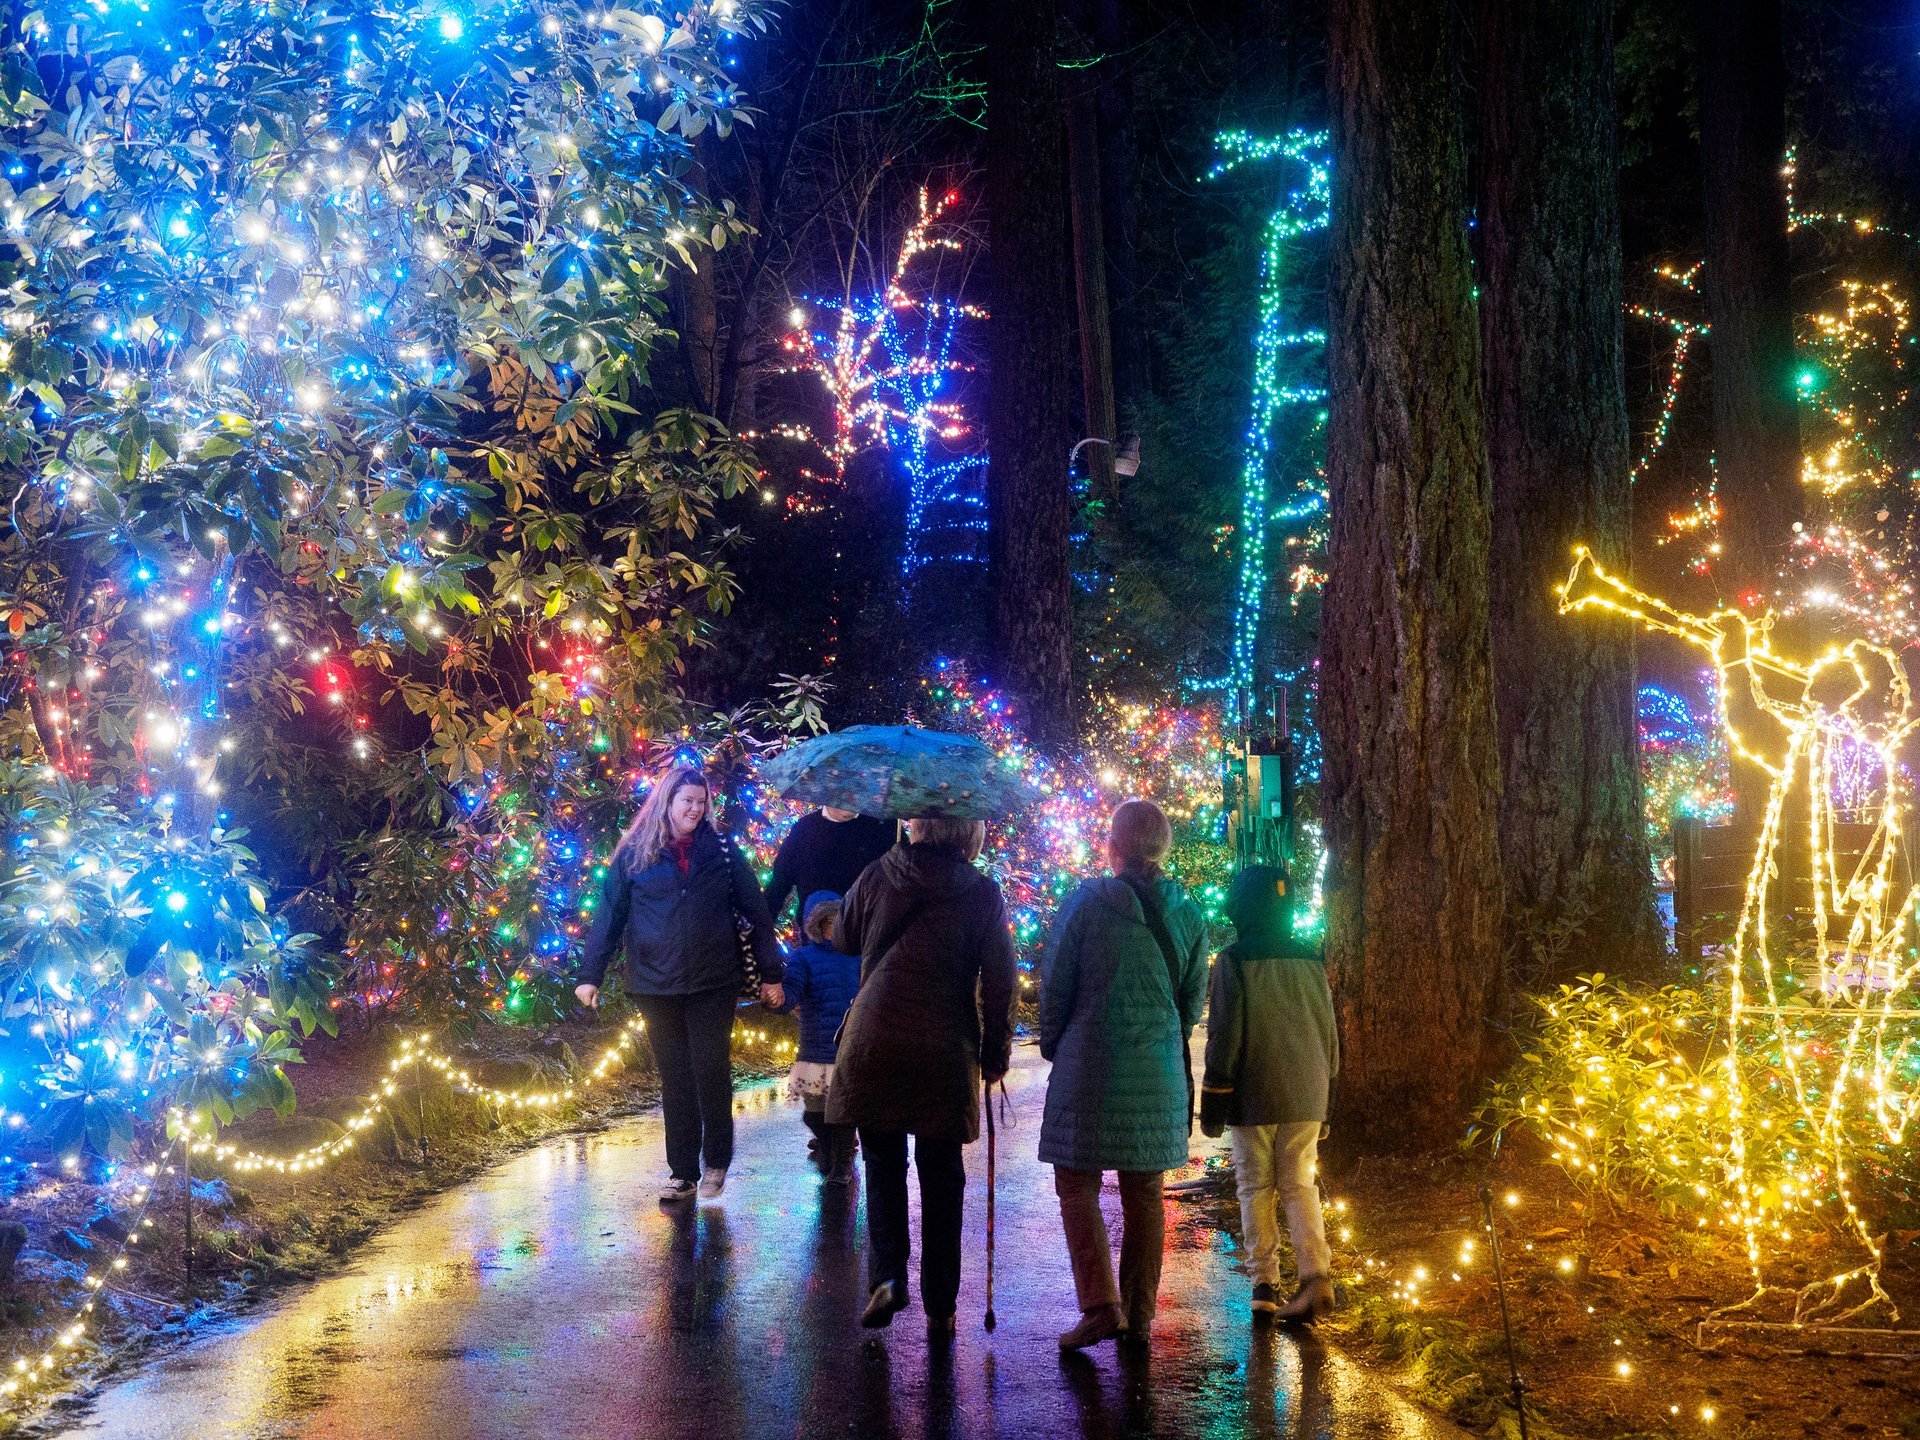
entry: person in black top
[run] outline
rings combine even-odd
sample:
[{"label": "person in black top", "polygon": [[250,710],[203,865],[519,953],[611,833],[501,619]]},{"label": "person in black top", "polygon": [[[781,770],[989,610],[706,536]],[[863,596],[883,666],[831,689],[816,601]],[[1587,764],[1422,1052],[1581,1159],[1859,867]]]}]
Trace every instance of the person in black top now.
[{"label": "person in black top", "polygon": [[896,821],[866,816],[849,810],[827,807],[803,816],[790,830],[778,850],[765,893],[767,907],[777,925],[790,894],[805,897],[823,890],[843,896],[868,865],[894,847],[897,837]]},{"label": "person in black top", "polygon": [[598,1007],[600,987],[617,956],[623,961],[625,988],[641,1013],[660,1077],[669,1178],[661,1193],[662,1202],[717,1198],[723,1190],[733,1146],[730,1046],[736,1001],[745,977],[740,926],[744,922],[765,1003],[777,1007],[784,1003],[782,956],[755,877],[744,856],[709,823],[709,790],[700,769],[678,765],[660,776],[608,862],[600,900],[577,967],[575,993],[584,1006]]}]

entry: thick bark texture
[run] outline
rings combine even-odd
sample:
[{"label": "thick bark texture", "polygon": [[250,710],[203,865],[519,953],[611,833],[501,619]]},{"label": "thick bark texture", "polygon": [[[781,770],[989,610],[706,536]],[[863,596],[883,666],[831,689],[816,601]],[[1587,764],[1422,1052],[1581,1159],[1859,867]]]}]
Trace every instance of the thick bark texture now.
[{"label": "thick bark texture", "polygon": [[1610,0],[1482,0],[1479,8],[1481,317],[1486,434],[1493,493],[1491,619],[1503,789],[1499,826],[1509,905],[1509,966],[1531,982],[1602,964],[1610,970],[1652,955],[1659,944],[1641,802],[1632,629],[1556,613],[1554,587],[1565,579],[1573,545],[1584,542],[1617,574],[1628,570],[1631,481],[1623,371],[1621,273]]},{"label": "thick bark texture", "polygon": [[1705,279],[1710,323],[1713,427],[1723,553],[1715,568],[1725,599],[1753,603],[1770,598],[1794,521],[1804,516],[1784,184],[1786,70],[1783,47],[1782,0],[1695,0],[1700,35],[1699,100],[1706,224]]},{"label": "thick bark texture", "polygon": [[1078,309],[1084,428],[1087,435],[1111,442],[1082,450],[1093,495],[1110,495],[1114,478],[1113,461],[1118,441],[1114,387],[1111,318],[1101,196],[1101,175],[1095,103],[1083,73],[1066,96],[1066,118],[1076,300]]},{"label": "thick bark texture", "polygon": [[990,224],[987,428],[991,444],[988,486],[990,565],[999,679],[1025,702],[1029,723],[1042,738],[1059,739],[1070,733],[1075,708],[1071,651],[1070,504],[1065,468],[1071,435],[1075,336],[1061,83],[1055,61],[1055,11],[1049,4],[992,8],[991,43],[987,45],[988,114],[986,197]]},{"label": "thick bark texture", "polygon": [[1459,43],[1447,0],[1343,0],[1330,8],[1330,79],[1335,183],[1331,246],[1328,465],[1331,523],[1322,641],[1323,795],[1329,849],[1327,954],[1345,1042],[1336,1128],[1367,1149],[1416,1149],[1452,1142],[1489,1055],[1487,1019],[1500,1001],[1503,904],[1497,833],[1499,773],[1494,721],[1488,611],[1489,487],[1482,422],[1478,340],[1466,226],[1466,162],[1454,82]]},{"label": "thick bark texture", "polygon": [[1136,248],[1138,216],[1133,169],[1136,147],[1130,79],[1120,59],[1129,49],[1128,29],[1122,0],[1098,0],[1094,30],[1103,61],[1096,69],[1102,221],[1110,310],[1116,319],[1111,342],[1113,381],[1117,413],[1124,421],[1143,381],[1142,331],[1126,319],[1139,303]]}]

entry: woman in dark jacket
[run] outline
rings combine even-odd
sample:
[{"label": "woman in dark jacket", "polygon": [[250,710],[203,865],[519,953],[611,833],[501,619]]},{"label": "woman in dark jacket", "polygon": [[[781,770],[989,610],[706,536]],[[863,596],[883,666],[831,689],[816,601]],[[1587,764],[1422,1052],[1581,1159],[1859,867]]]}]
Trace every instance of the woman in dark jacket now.
[{"label": "woman in dark jacket", "polygon": [[600,900],[578,967],[576,993],[584,1005],[597,1006],[599,989],[617,945],[624,944],[625,988],[642,1014],[661,1082],[669,1177],[660,1194],[663,1203],[720,1196],[733,1152],[730,1042],[736,1001],[745,979],[737,919],[745,920],[766,1003],[781,1004],[782,963],[764,896],[748,863],[708,822],[708,788],[700,770],[677,766],[661,776],[610,858]]},{"label": "woman in dark jacket", "polygon": [[857,1125],[865,1162],[871,1293],[861,1323],[870,1328],[885,1327],[908,1302],[907,1146],[911,1135],[921,1188],[922,1218],[921,1289],[930,1337],[953,1335],[959,1285],[965,1172],[961,1148],[979,1137],[981,1084],[996,1082],[1008,1069],[1013,1027],[1015,956],[1006,909],[997,884],[973,867],[985,835],[981,822],[941,818],[908,820],[908,844],[896,847],[862,874],[844,899],[836,941],[843,950],[862,955],[861,986],[845,1021],[828,1104],[829,1123]]},{"label": "woman in dark jacket", "polygon": [[[1196,905],[1159,868],[1171,844],[1171,826],[1159,806],[1130,799],[1113,812],[1108,848],[1112,875],[1083,882],[1060,910],[1044,953],[1040,1051],[1052,1063],[1038,1155],[1052,1165],[1082,1319],[1058,1339],[1062,1349],[1080,1349],[1113,1337],[1147,1342],[1156,1307],[1164,1244],[1162,1173],[1187,1162],[1191,1109],[1188,1034],[1200,1018],[1206,983],[1205,922]],[[1124,1223],[1117,1287],[1109,1235],[1099,1202],[1103,1171],[1117,1171]]]}]

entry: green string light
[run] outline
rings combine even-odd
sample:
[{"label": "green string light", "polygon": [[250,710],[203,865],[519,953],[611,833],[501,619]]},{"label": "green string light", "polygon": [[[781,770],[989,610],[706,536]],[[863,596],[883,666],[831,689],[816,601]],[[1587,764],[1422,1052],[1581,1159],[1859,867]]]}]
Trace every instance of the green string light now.
[{"label": "green string light", "polygon": [[1294,129],[1279,137],[1256,137],[1240,131],[1222,133],[1215,142],[1221,157],[1205,178],[1216,179],[1251,163],[1286,161],[1304,169],[1304,185],[1287,190],[1265,227],[1260,276],[1252,412],[1243,447],[1240,566],[1236,585],[1233,639],[1227,685],[1229,718],[1245,718],[1255,686],[1255,666],[1268,577],[1267,536],[1273,522],[1301,522],[1326,512],[1324,480],[1317,463],[1293,483],[1291,496],[1276,509],[1270,501],[1275,488],[1273,453],[1276,429],[1287,412],[1309,408],[1311,433],[1317,441],[1325,426],[1324,352],[1325,332],[1291,323],[1286,302],[1289,248],[1302,237],[1326,229],[1330,216],[1330,166],[1327,132]]}]

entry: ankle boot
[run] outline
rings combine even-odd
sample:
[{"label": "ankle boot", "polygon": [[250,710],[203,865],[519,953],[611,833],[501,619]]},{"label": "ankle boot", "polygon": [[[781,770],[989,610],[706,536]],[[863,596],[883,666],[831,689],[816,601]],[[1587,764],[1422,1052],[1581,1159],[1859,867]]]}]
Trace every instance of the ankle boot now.
[{"label": "ankle boot", "polygon": [[1310,1324],[1333,1309],[1334,1291],[1330,1279],[1323,1275],[1303,1277],[1294,1295],[1274,1316],[1281,1324]]},{"label": "ankle boot", "polygon": [[826,1147],[827,1167],[824,1179],[827,1184],[843,1185],[851,1182],[854,1174],[855,1132],[852,1127],[829,1127]]},{"label": "ankle boot", "polygon": [[1120,1308],[1113,1304],[1104,1304],[1084,1312],[1078,1324],[1058,1337],[1059,1348],[1063,1351],[1082,1350],[1110,1339],[1115,1339],[1127,1333]]}]

